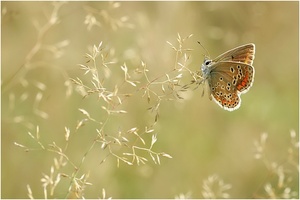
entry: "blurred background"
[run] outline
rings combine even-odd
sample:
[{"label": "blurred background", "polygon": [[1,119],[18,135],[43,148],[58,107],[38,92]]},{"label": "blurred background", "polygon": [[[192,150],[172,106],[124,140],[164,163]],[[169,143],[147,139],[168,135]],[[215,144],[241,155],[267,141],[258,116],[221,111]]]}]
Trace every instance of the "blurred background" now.
[{"label": "blurred background", "polygon": [[[27,184],[29,184],[35,198],[44,198],[41,179],[45,173],[49,175],[55,154],[49,151],[35,150],[25,151],[13,143],[21,144],[31,149],[39,149],[39,145],[30,136],[28,132],[35,136],[37,125],[41,142],[46,146],[54,142],[59,145],[64,146],[65,127],[69,127],[73,134],[78,123],[83,117],[78,108],[86,109],[97,120],[102,120],[104,113],[100,103],[95,96],[84,98],[75,90],[74,84],[69,82],[70,78],[79,77],[90,85],[91,77],[85,74],[77,64],[86,64],[87,60],[85,56],[91,46],[97,45],[102,41],[105,48],[109,49],[109,60],[116,63],[111,65],[111,77],[124,78],[120,67],[124,62],[131,71],[140,66],[141,60],[147,65],[151,79],[158,77],[171,70],[176,60],[176,52],[168,45],[167,41],[178,47],[177,36],[186,37],[193,34],[184,44],[184,48],[189,48],[190,59],[188,67],[191,71],[198,71],[206,53],[197,41],[201,42],[213,58],[230,49],[250,42],[256,44],[256,53],[254,62],[255,74],[254,84],[248,93],[241,96],[242,102],[241,107],[233,112],[225,111],[207,97],[207,93],[201,98],[202,86],[188,93],[188,98],[178,101],[162,101],[159,110],[159,119],[155,127],[158,139],[154,147],[156,151],[169,153],[173,159],[161,157],[161,165],[155,165],[149,156],[147,164],[130,166],[121,162],[118,168],[115,157],[109,156],[105,163],[99,164],[108,153],[97,145],[88,154],[80,169],[82,173],[89,173],[88,181],[94,185],[85,187],[84,198],[97,198],[102,196],[102,187],[106,192],[106,197],[121,198],[175,198],[181,194],[194,198],[203,198],[203,183],[209,176],[216,175],[227,184],[232,186],[226,192],[233,198],[270,198],[264,186],[270,182],[277,196],[281,198],[287,187],[296,193],[290,192],[291,197],[298,198],[298,155],[298,151],[293,153],[290,132],[294,129],[298,141],[299,117],[299,2],[293,2],[82,2],[69,2],[58,6],[50,2],[2,2],[1,37],[1,174],[1,198],[28,198]],[[117,131],[120,127],[145,127],[152,120],[145,97],[142,101],[138,95],[127,101],[123,108],[129,112],[125,117],[113,116],[106,134]],[[97,125],[88,122],[76,135],[70,144],[66,153],[77,166],[95,138]],[[268,137],[265,146],[265,158],[258,160],[254,156],[257,149],[253,142],[259,141],[262,133],[267,133]],[[54,198],[62,198],[66,195],[70,181],[64,178],[57,186]],[[60,172],[71,175],[75,169],[68,165]],[[56,12],[59,23],[54,25],[48,22],[56,16],[52,14]],[[278,184],[279,177],[284,173],[284,185]],[[275,166],[274,162],[283,169],[281,175]]]}]

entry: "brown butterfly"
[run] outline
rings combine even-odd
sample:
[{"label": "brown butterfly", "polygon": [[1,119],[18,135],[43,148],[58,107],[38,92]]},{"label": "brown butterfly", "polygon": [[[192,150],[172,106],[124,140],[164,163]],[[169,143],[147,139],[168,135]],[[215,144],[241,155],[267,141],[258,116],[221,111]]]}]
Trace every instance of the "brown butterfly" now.
[{"label": "brown butterfly", "polygon": [[220,55],[214,59],[205,58],[201,68],[203,81],[208,82],[210,93],[210,98],[212,97],[215,102],[224,109],[230,111],[235,110],[239,108],[241,104],[241,100],[240,95],[247,92],[253,84],[255,70],[253,66],[252,66],[254,58],[255,52],[255,45],[251,43],[237,47],[226,52]]}]

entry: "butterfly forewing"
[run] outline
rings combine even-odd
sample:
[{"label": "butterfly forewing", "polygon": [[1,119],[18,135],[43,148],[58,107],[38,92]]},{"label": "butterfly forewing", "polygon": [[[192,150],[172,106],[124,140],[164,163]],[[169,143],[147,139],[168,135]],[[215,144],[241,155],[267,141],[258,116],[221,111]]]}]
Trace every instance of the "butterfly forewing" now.
[{"label": "butterfly forewing", "polygon": [[224,53],[212,60],[213,62],[228,61],[241,62],[250,65],[254,64],[253,63],[255,52],[255,45],[251,43],[249,44],[243,45],[230,50]]}]

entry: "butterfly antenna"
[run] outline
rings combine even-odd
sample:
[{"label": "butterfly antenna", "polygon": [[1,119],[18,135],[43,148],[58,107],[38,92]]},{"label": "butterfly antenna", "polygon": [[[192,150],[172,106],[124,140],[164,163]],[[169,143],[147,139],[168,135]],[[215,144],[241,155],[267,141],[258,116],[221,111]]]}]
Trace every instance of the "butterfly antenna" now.
[{"label": "butterfly antenna", "polygon": [[202,42],[197,41],[200,46],[206,51],[207,55],[204,55],[206,58],[207,56],[210,57],[210,55],[208,51],[201,43]]}]

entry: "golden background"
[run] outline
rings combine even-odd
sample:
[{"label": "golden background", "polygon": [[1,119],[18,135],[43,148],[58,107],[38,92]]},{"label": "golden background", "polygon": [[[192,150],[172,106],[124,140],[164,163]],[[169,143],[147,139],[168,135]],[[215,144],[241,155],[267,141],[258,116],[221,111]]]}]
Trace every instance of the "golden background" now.
[{"label": "golden background", "polygon": [[[242,95],[242,104],[238,110],[231,112],[225,111],[207,97],[207,90],[202,98],[202,87],[188,92],[184,100],[162,101],[159,110],[159,118],[154,127],[158,139],[154,147],[157,152],[165,152],[171,155],[172,159],[161,157],[161,165],[155,165],[147,154],[148,163],[131,166],[121,162],[118,168],[115,157],[109,156],[105,163],[99,164],[107,154],[107,149],[101,149],[101,144],[97,144],[88,154],[80,169],[80,174],[89,173],[88,181],[94,185],[84,188],[84,198],[99,198],[103,187],[106,192],[106,197],[119,198],[173,198],[181,194],[188,194],[193,198],[203,198],[203,181],[215,173],[232,187],[227,191],[231,198],[269,198],[263,186],[269,182],[275,187],[278,180],[276,173],[266,167],[264,161],[253,158],[256,151],[254,141],[258,141],[262,133],[268,133],[265,159],[280,164],[285,170],[286,185],[276,191],[279,195],[286,186],[298,192],[298,174],[297,167],[292,167],[287,160],[288,150],[291,146],[290,141],[290,131],[294,130],[298,134],[299,110],[299,2],[122,2],[118,3],[100,2],[70,2],[62,5],[57,12],[59,23],[52,26],[43,36],[41,40],[44,46],[30,59],[28,69],[24,64],[39,37],[37,30],[50,20],[54,7],[52,2],[2,2],[1,47],[1,95],[1,198],[28,198],[26,184],[30,185],[34,198],[44,198],[41,180],[43,174],[49,174],[56,153],[41,150],[28,133],[36,134],[36,126],[39,126],[40,141],[46,146],[54,142],[58,145],[64,146],[65,127],[69,127],[74,137],[65,153],[74,163],[78,165],[96,137],[97,124],[89,122],[75,133],[76,126],[83,116],[77,109],[81,108],[87,110],[91,116],[100,121],[105,119],[106,112],[101,108],[104,104],[93,95],[83,98],[75,89],[75,83],[68,87],[64,84],[71,78],[79,77],[90,85],[91,77],[85,74],[77,64],[86,64],[86,55],[89,46],[97,45],[102,41],[104,47],[111,50],[111,60],[117,63],[110,65],[112,81],[105,83],[112,88],[116,81],[123,78],[123,73],[120,68],[125,62],[130,72],[140,66],[142,60],[147,66],[151,79],[164,75],[172,69],[176,60],[176,53],[167,42],[172,43],[176,48],[178,33],[182,38],[194,34],[184,44],[191,56],[187,67],[192,71],[198,71],[206,53],[197,41],[201,42],[213,58],[230,49],[246,43],[255,43],[256,51],[254,63],[255,75],[253,87],[247,93]],[[137,92],[125,102],[122,108],[128,112],[125,116],[114,115],[106,128],[107,134],[136,127],[142,128],[153,122],[153,114],[148,109],[147,98],[141,98],[142,92]],[[50,198],[62,198],[66,196],[70,180],[63,177]],[[59,172],[71,175],[74,170],[69,164]],[[99,21],[89,28],[87,23],[92,15]],[[66,45],[59,49],[50,49],[52,45],[61,42]],[[40,150],[25,151],[13,143]],[[39,94],[42,100],[36,103]],[[68,93],[68,88],[72,89],[72,94]],[[124,91],[135,91],[131,88]],[[294,161],[298,164],[298,156]]]}]

